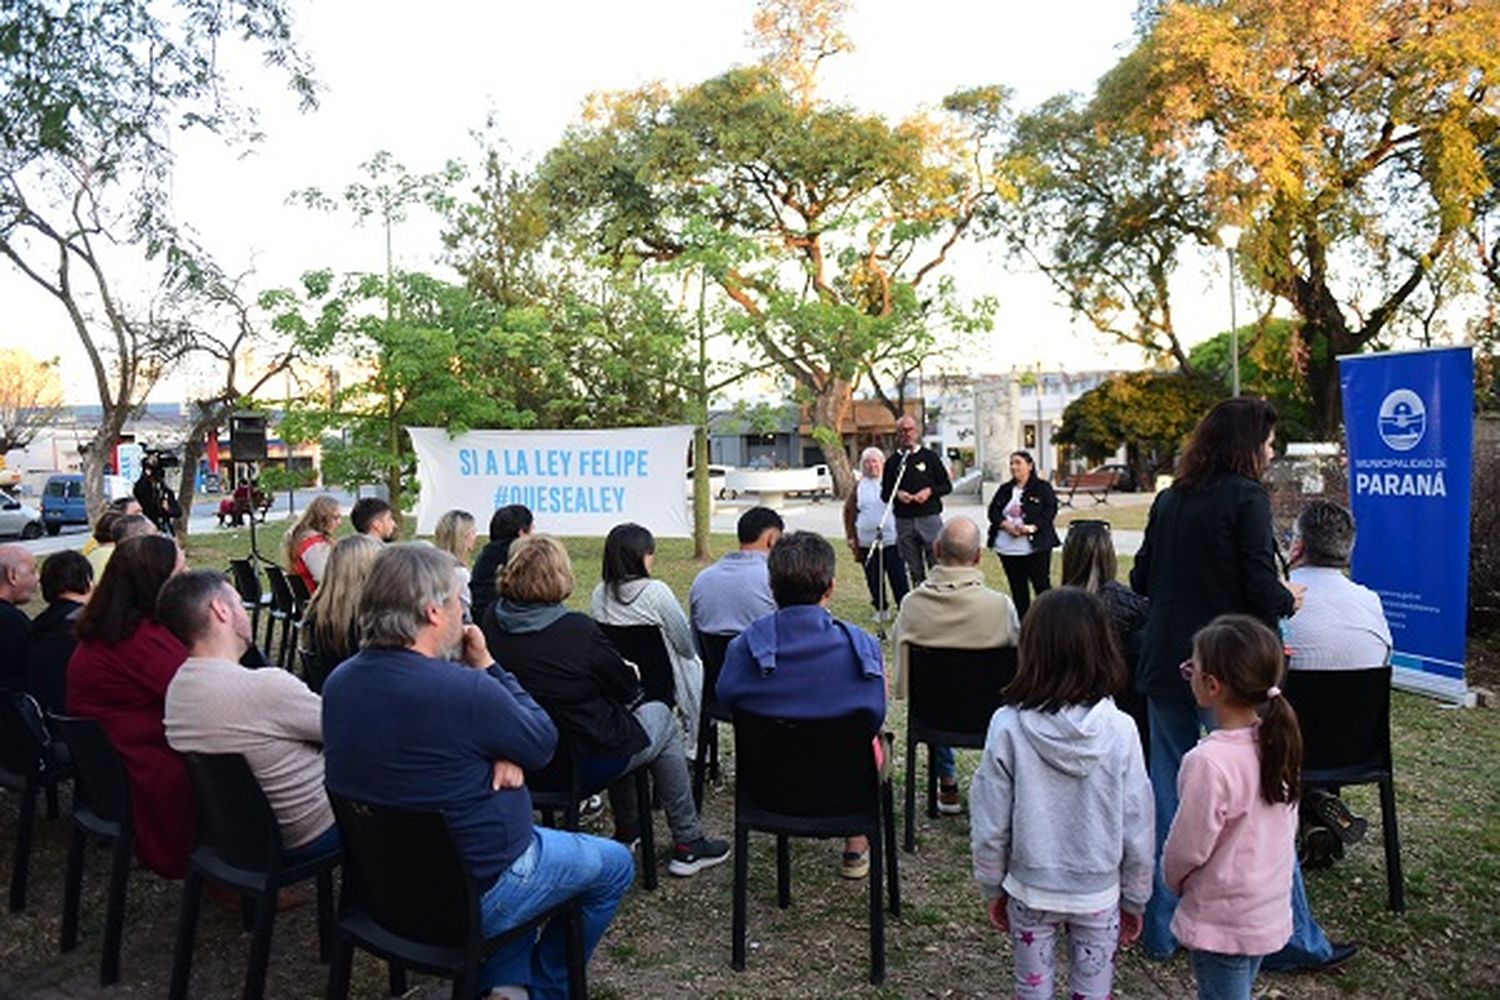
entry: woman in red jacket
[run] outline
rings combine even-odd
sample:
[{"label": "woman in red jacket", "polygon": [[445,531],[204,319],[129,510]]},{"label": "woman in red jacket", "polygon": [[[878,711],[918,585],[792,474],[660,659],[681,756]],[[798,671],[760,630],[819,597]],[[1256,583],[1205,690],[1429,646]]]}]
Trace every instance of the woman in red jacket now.
[{"label": "woman in red jacket", "polygon": [[183,555],[175,540],[159,534],[129,538],[118,545],[77,625],[78,644],[68,664],[66,705],[70,714],[96,719],[123,760],[130,781],[136,853],[142,864],[164,877],[179,878],[185,874],[194,836],[194,799],[183,759],[166,743],[163,720],[166,689],[187,655],[184,646],[152,617],[157,595],[165,581],[185,568]]}]

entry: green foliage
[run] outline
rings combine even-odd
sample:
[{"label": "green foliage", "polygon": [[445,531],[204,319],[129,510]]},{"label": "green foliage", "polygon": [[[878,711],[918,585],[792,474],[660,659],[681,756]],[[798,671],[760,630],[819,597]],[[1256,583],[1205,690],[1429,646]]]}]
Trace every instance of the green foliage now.
[{"label": "green foliage", "polygon": [[1129,462],[1142,482],[1149,482],[1157,473],[1170,470],[1180,447],[1205,413],[1225,394],[1225,388],[1216,378],[1201,374],[1147,371],[1118,374],[1067,405],[1054,441],[1077,448],[1092,462],[1101,462],[1124,444]]},{"label": "green foliage", "polygon": [[[1297,336],[1298,323],[1284,319],[1269,319],[1258,326],[1242,327],[1239,332],[1241,385],[1244,394],[1264,397],[1273,403],[1278,413],[1278,439],[1285,441],[1315,440],[1317,421],[1297,359],[1300,342]],[[1227,330],[1195,346],[1189,354],[1194,369],[1227,385],[1231,382],[1230,336]]]}]

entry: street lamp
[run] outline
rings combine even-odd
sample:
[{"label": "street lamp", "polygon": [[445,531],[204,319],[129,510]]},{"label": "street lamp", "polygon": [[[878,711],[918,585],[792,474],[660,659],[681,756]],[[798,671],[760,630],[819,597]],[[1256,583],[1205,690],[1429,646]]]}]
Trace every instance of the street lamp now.
[{"label": "street lamp", "polygon": [[1228,257],[1231,320],[1230,337],[1232,396],[1240,396],[1240,373],[1236,308],[1235,267],[1235,253],[1244,230],[1239,226],[1227,223],[1218,230],[1219,241],[1226,250]]}]

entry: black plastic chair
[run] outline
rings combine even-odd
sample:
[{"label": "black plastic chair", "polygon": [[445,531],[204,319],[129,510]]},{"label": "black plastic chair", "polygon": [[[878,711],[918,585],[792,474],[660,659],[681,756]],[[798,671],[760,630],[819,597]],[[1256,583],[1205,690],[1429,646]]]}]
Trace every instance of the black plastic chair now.
[{"label": "black plastic chair", "polygon": [[719,723],[729,723],[733,720],[717,701],[716,686],[728,646],[738,633],[704,633],[694,631],[701,656],[703,669],[703,683],[693,777],[693,795],[696,806],[701,810],[705,784],[705,772],[716,783],[720,780],[719,739]]},{"label": "black plastic chair", "polygon": [[29,693],[3,690],[0,694],[0,786],[16,792],[19,798],[9,899],[10,912],[22,912],[26,906],[37,800],[39,795],[45,795],[48,819],[56,819],[59,814],[58,785],[72,777],[73,770],[60,743],[53,740],[47,728],[41,707]]},{"label": "black plastic chair", "polygon": [[258,1000],[263,994],[280,888],[310,878],[316,878],[320,961],[328,961],[333,917],[333,872],[342,857],[337,849],[295,864],[286,863],[279,824],[269,803],[244,757],[238,754],[205,754],[190,752],[184,755],[198,805],[197,841],[184,886],[169,992],[170,1000],[182,1000],[188,996],[194,945],[205,877],[223,884],[254,900],[252,936],[243,992],[244,1000]]},{"label": "black plastic chair", "polygon": [[480,921],[478,888],[469,875],[447,822],[440,812],[415,811],[349,799],[328,791],[343,839],[345,859],[334,955],[330,967],[327,997],[340,1000],[347,997],[355,944],[389,962],[391,993],[404,993],[407,967],[452,978],[454,1000],[471,1000],[477,993],[477,972],[482,959],[508,941],[531,933],[554,917],[566,918],[569,996],[582,1000],[587,996],[582,917],[576,898],[500,935],[485,939]]},{"label": "black plastic chair", "polygon": [[[526,773],[526,783],[535,810],[541,813],[544,826],[573,831],[579,830],[581,806],[584,799],[598,790],[581,788],[575,763],[576,752],[559,728],[559,742],[552,761],[542,770]],[[638,861],[643,887],[648,890],[655,890],[658,883],[655,852],[654,819],[651,809],[651,789],[648,765],[643,765],[628,776],[633,778],[640,826]],[[562,827],[557,827],[556,820],[561,815]]]},{"label": "black plastic chair", "polygon": [[[286,575],[279,566],[268,563],[264,568],[270,587],[270,609],[271,621],[267,631],[267,641],[266,654],[271,661],[285,669],[290,669],[293,645],[293,631],[300,628],[298,620],[299,610],[295,597]],[[281,623],[281,643],[274,653],[271,638],[277,621]]]},{"label": "black plastic chair", "polygon": [[1374,783],[1379,789],[1389,908],[1398,913],[1405,910],[1390,731],[1390,707],[1391,667],[1348,670],[1289,670],[1283,683],[1284,694],[1296,709],[1304,742],[1303,785],[1308,787],[1327,788]]},{"label": "black plastic chair", "polygon": [[639,670],[642,688],[648,701],[659,701],[671,706],[676,706],[675,682],[671,659],[660,627],[655,625],[613,625],[600,622],[599,626],[611,643],[623,658],[636,664]]},{"label": "black plastic chair", "polygon": [[310,603],[312,595],[304,579],[296,573],[285,573],[284,578],[292,593],[293,609],[291,625],[293,634],[292,652],[287,655],[285,665],[287,669],[291,669],[295,661],[296,651],[302,646],[300,642],[306,609]]},{"label": "black plastic chair", "polygon": [[907,647],[908,706],[905,760],[904,850],[915,851],[915,805],[917,744],[927,744],[927,816],[937,817],[937,777],[934,765],[933,745],[975,749],[983,747],[992,715],[1003,703],[1002,690],[1014,678],[1017,667],[1016,647],[956,649],[913,645]]},{"label": "black plastic chair", "polygon": [[736,752],[736,780],[732,950],[732,968],[743,971],[746,961],[749,832],[755,830],[777,834],[777,905],[786,909],[791,903],[789,837],[831,838],[864,835],[870,839],[869,903],[870,916],[871,984],[881,984],[885,977],[884,909],[882,905],[882,860],[886,871],[891,914],[901,914],[893,799],[890,783],[878,775],[868,717],[858,714],[823,720],[783,720],[737,711],[733,715]]},{"label": "black plastic chair", "polygon": [[[252,637],[258,632],[262,610],[269,610],[270,596],[262,587],[259,574],[253,562],[248,558],[229,559],[232,581],[244,607],[250,612],[252,620]],[[271,627],[268,626],[265,642],[263,644],[269,653],[270,645]]]},{"label": "black plastic chair", "polygon": [[87,840],[91,835],[112,844],[100,981],[107,986],[119,979],[119,959],[128,882],[134,847],[129,780],[121,759],[102,728],[92,719],[53,715],[50,725],[68,746],[76,769],[73,811],[74,828],[68,851],[60,947],[66,953],[77,946],[84,857]]}]

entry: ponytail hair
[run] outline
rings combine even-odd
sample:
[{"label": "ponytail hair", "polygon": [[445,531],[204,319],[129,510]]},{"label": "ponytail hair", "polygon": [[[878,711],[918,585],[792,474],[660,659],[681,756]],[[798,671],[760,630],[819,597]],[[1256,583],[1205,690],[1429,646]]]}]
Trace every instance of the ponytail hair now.
[{"label": "ponytail hair", "polygon": [[1300,776],[1303,754],[1302,738],[1296,712],[1278,687],[1284,677],[1285,655],[1281,639],[1261,621],[1243,614],[1220,615],[1195,635],[1192,654],[1202,673],[1218,680],[1236,703],[1257,708],[1260,714],[1259,747],[1261,769],[1260,794],[1268,804],[1293,803],[1300,798]]}]

